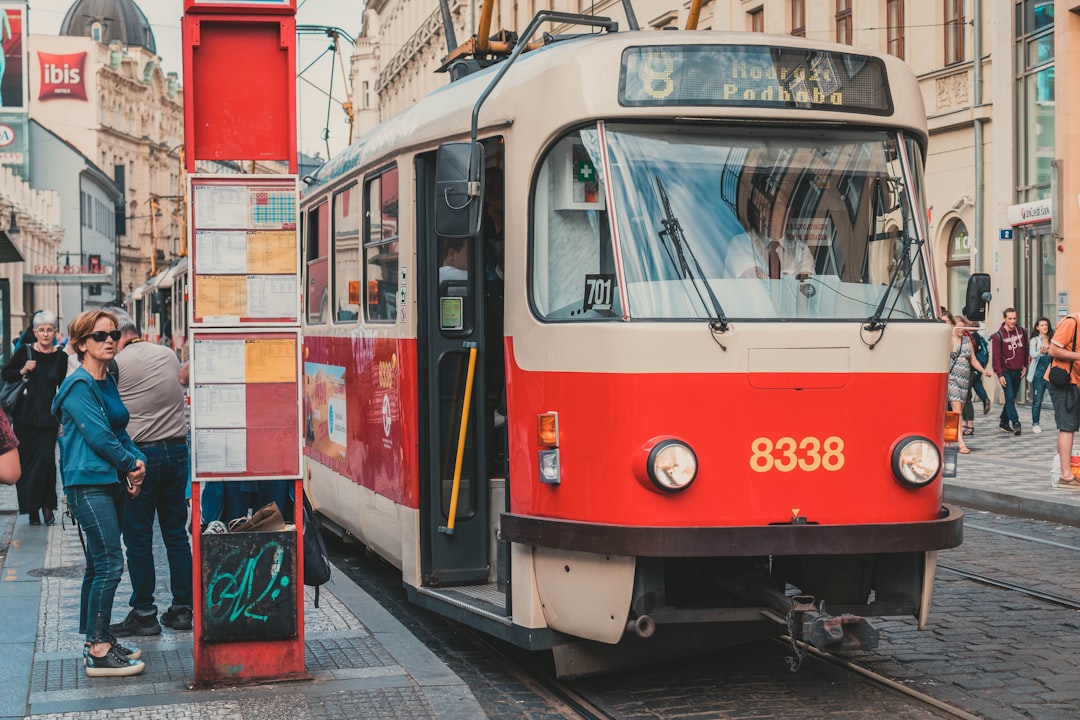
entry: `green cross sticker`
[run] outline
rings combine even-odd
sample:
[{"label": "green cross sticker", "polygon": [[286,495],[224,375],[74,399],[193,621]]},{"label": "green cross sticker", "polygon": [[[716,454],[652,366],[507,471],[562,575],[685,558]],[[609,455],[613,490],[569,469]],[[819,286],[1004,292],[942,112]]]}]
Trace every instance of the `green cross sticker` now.
[{"label": "green cross sticker", "polygon": [[576,177],[577,181],[585,183],[597,181],[596,171],[592,163],[588,160],[578,161],[576,168]]}]

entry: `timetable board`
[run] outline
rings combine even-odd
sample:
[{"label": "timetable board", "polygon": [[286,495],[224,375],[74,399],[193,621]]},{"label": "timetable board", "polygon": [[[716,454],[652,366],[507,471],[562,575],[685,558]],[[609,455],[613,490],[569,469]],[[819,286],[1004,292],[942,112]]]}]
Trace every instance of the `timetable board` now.
[{"label": "timetable board", "polygon": [[193,327],[232,327],[252,325],[298,325],[300,309],[299,237],[297,231],[298,190],[295,176],[262,176],[193,176],[190,182],[191,294],[191,323]]},{"label": "timetable board", "polygon": [[267,479],[300,477],[301,454],[300,337],[298,330],[274,331],[253,331],[245,328],[243,332],[193,331],[191,389],[192,460],[195,480],[228,479]]}]

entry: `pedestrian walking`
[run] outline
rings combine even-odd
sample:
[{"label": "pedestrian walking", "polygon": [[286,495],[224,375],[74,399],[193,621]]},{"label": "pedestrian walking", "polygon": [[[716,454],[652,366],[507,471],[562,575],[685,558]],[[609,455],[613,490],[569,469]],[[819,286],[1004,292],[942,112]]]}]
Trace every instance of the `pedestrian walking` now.
[{"label": "pedestrian walking", "polygon": [[[947,401],[949,409],[953,412],[962,413],[965,399],[969,394],[970,388],[972,345],[962,323],[950,314],[946,313],[946,321],[952,328],[951,341],[950,366],[947,385]],[[964,440],[964,433],[958,432],[957,437],[958,452],[967,455],[970,451]]]},{"label": "pedestrian walking", "polygon": [[79,632],[85,633],[84,660],[86,673],[89,677],[134,675],[144,671],[140,650],[120,646],[110,630],[112,605],[124,566],[120,532],[126,496],[137,496],[145,475],[145,458],[125,431],[130,416],[118,393],[115,382],[106,372],[107,364],[114,357],[120,335],[113,317],[100,309],[80,313],[69,326],[69,335],[81,366],[63,381],[51,407],[60,424],[61,474],[69,508],[84,537],[85,569],[80,600]]},{"label": "pedestrian walking", "polygon": [[1051,365],[1045,377],[1049,384],[1049,390],[1055,413],[1055,419],[1058,430],[1057,448],[1058,452],[1056,467],[1052,469],[1052,483],[1054,487],[1080,488],[1080,481],[1073,474],[1071,465],[1072,449],[1074,434],[1080,427],[1080,365],[1075,362],[1080,359],[1077,349],[1078,329],[1080,325],[1080,314],[1072,314],[1061,320],[1050,342],[1049,354],[1051,358]]},{"label": "pedestrian walking", "polygon": [[56,451],[58,424],[51,410],[53,400],[66,372],[66,356],[57,350],[54,341],[56,335],[58,319],[52,312],[41,310],[34,315],[31,328],[34,339],[21,342],[0,374],[3,380],[8,382],[23,379],[24,389],[13,414],[12,424],[19,443],[18,450],[22,473],[16,486],[19,513],[29,515],[29,525],[54,525],[58,499],[56,487],[57,483]]},{"label": "pedestrian walking", "polygon": [[[120,332],[119,349],[115,359],[119,394],[130,414],[128,430],[133,441],[146,458],[146,476],[139,494],[128,501],[122,525],[122,531],[132,592],[129,602],[131,609],[125,619],[111,626],[111,632],[118,637],[161,634],[161,624],[176,630],[192,629],[193,588],[191,548],[187,531],[188,506],[186,497],[189,469],[185,392],[180,383],[180,364],[176,354],[166,346],[143,341],[135,322],[123,308],[111,307],[106,310],[115,318]],[[156,577],[153,544],[155,515],[165,547],[170,574],[171,606],[159,617],[155,599]]]},{"label": "pedestrian walking", "polygon": [[[978,329],[978,323],[973,323],[974,328],[971,332],[974,356],[982,368],[988,368],[990,360],[989,353],[989,345],[982,330]],[[982,404],[983,415],[989,414],[991,407],[991,400],[983,384],[983,377],[993,377],[988,369],[984,372],[975,370],[973,362],[973,369],[971,381],[972,389]]]},{"label": "pedestrian walking", "polygon": [[958,331],[963,333],[967,338],[971,346],[971,353],[968,357],[969,367],[969,374],[968,391],[965,396],[962,413],[963,436],[971,436],[975,434],[974,423],[975,414],[972,399],[973,390],[977,387],[981,389],[981,380],[984,375],[991,377],[990,372],[979,358],[977,350],[978,324],[971,321],[961,315],[956,315],[955,320]]},{"label": "pedestrian walking", "polygon": [[1021,378],[1028,365],[1028,343],[1025,331],[1017,325],[1017,311],[1010,307],[1003,310],[1003,322],[998,331],[991,336],[991,344],[993,369],[1004,392],[1005,399],[999,422],[1000,429],[1018,436],[1022,433],[1015,401]]},{"label": "pedestrian walking", "polygon": [[1047,386],[1045,376],[1050,366],[1051,360],[1049,352],[1054,331],[1048,318],[1043,317],[1038,319],[1032,330],[1029,348],[1029,363],[1027,379],[1032,389],[1031,405],[1032,425],[1032,432],[1037,434],[1042,432],[1040,424],[1042,403]]}]

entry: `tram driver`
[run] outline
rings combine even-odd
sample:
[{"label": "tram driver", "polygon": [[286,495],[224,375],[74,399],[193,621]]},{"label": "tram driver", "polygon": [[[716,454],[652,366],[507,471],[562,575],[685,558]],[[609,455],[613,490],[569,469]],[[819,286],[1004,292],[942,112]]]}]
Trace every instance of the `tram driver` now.
[{"label": "tram driver", "polygon": [[784,276],[793,275],[802,279],[814,274],[815,266],[814,258],[804,238],[785,233],[787,213],[775,211],[771,214],[780,216],[779,221],[773,222],[767,214],[751,209],[751,215],[756,220],[750,223],[746,233],[735,237],[731,244],[731,254],[728,261],[737,278],[780,279]]}]

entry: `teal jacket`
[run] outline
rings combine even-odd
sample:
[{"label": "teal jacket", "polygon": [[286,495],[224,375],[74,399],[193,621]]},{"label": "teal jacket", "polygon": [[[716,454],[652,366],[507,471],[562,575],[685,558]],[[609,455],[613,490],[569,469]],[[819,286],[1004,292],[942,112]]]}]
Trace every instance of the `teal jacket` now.
[{"label": "teal jacket", "polygon": [[[65,490],[73,485],[102,485],[120,482],[118,472],[126,473],[135,470],[137,460],[147,460],[132,441],[125,428],[115,431],[111,427],[104,408],[104,399],[94,379],[85,368],[80,367],[61,383],[52,404],[52,412],[60,424],[59,439],[61,473]],[[116,394],[116,386],[111,384],[109,389]]]}]

